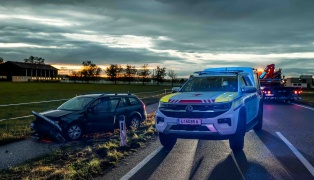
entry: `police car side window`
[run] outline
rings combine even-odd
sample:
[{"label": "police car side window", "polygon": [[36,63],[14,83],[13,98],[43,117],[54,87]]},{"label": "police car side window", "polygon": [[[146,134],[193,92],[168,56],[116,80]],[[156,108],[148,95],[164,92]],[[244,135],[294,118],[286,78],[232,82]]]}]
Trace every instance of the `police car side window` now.
[{"label": "police car side window", "polygon": [[249,77],[247,76],[245,76],[244,79],[247,85],[249,86],[253,86],[253,85]]},{"label": "police car side window", "polygon": [[243,77],[241,75],[240,80],[240,87],[247,86],[247,85]]}]

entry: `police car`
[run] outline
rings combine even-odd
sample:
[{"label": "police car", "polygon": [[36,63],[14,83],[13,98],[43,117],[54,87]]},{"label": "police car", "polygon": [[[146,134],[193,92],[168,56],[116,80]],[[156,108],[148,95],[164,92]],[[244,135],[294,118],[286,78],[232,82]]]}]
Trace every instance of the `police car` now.
[{"label": "police car", "polygon": [[159,133],[159,138],[162,145],[167,149],[172,149],[178,138],[192,139],[224,140],[229,139],[230,148],[234,151],[241,151],[244,146],[244,137],[246,132],[252,129],[257,130],[261,130],[263,123],[263,106],[258,75],[255,69],[248,67],[228,67],[224,68],[210,68],[203,71],[196,72],[181,88],[173,88],[174,93],[165,96],[160,99],[159,106],[155,116],[156,124],[156,128]]}]

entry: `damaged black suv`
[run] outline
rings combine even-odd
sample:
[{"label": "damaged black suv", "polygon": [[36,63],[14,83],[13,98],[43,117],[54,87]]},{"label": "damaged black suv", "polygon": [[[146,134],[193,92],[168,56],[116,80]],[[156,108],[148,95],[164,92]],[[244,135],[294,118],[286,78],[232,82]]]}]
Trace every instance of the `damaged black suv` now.
[{"label": "damaged black suv", "polygon": [[144,103],[136,96],[132,94],[108,94],[98,93],[96,94],[89,94],[77,96],[67,101],[56,109],[40,113],[32,112],[37,119],[31,123],[30,127],[33,132],[33,136],[41,137],[42,136],[47,136],[55,139],[61,142],[68,140],[78,140],[83,134],[88,133],[110,131],[112,132],[114,129],[119,127],[119,116],[124,114],[125,118],[126,126],[130,128],[138,128],[141,122],[147,118],[146,108]]}]

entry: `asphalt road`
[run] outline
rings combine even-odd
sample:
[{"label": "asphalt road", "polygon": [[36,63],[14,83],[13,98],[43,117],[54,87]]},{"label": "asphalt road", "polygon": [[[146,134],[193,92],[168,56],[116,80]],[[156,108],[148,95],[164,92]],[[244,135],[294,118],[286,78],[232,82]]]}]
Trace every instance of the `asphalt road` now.
[{"label": "asphalt road", "polygon": [[171,151],[167,151],[161,147],[157,139],[149,146],[143,150],[135,154],[128,157],[99,179],[118,179],[122,178],[129,179],[150,179],[154,180],[173,179],[255,179],[300,179],[305,180],[314,178],[314,108],[306,107],[283,103],[264,103],[264,125],[262,130],[257,132],[252,130],[247,133],[245,137],[245,146],[243,152],[235,153],[231,151],[227,140],[221,141],[197,140],[184,140],[180,139]]}]

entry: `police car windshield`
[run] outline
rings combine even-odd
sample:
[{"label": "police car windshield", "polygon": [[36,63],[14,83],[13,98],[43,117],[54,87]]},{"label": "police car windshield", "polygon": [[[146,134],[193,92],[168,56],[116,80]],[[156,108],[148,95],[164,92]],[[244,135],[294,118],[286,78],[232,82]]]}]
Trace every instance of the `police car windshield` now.
[{"label": "police car windshield", "polygon": [[194,77],[187,82],[181,89],[180,92],[209,92],[216,91],[233,92],[237,92],[238,90],[238,85],[237,76],[235,75],[233,76],[210,76]]}]

